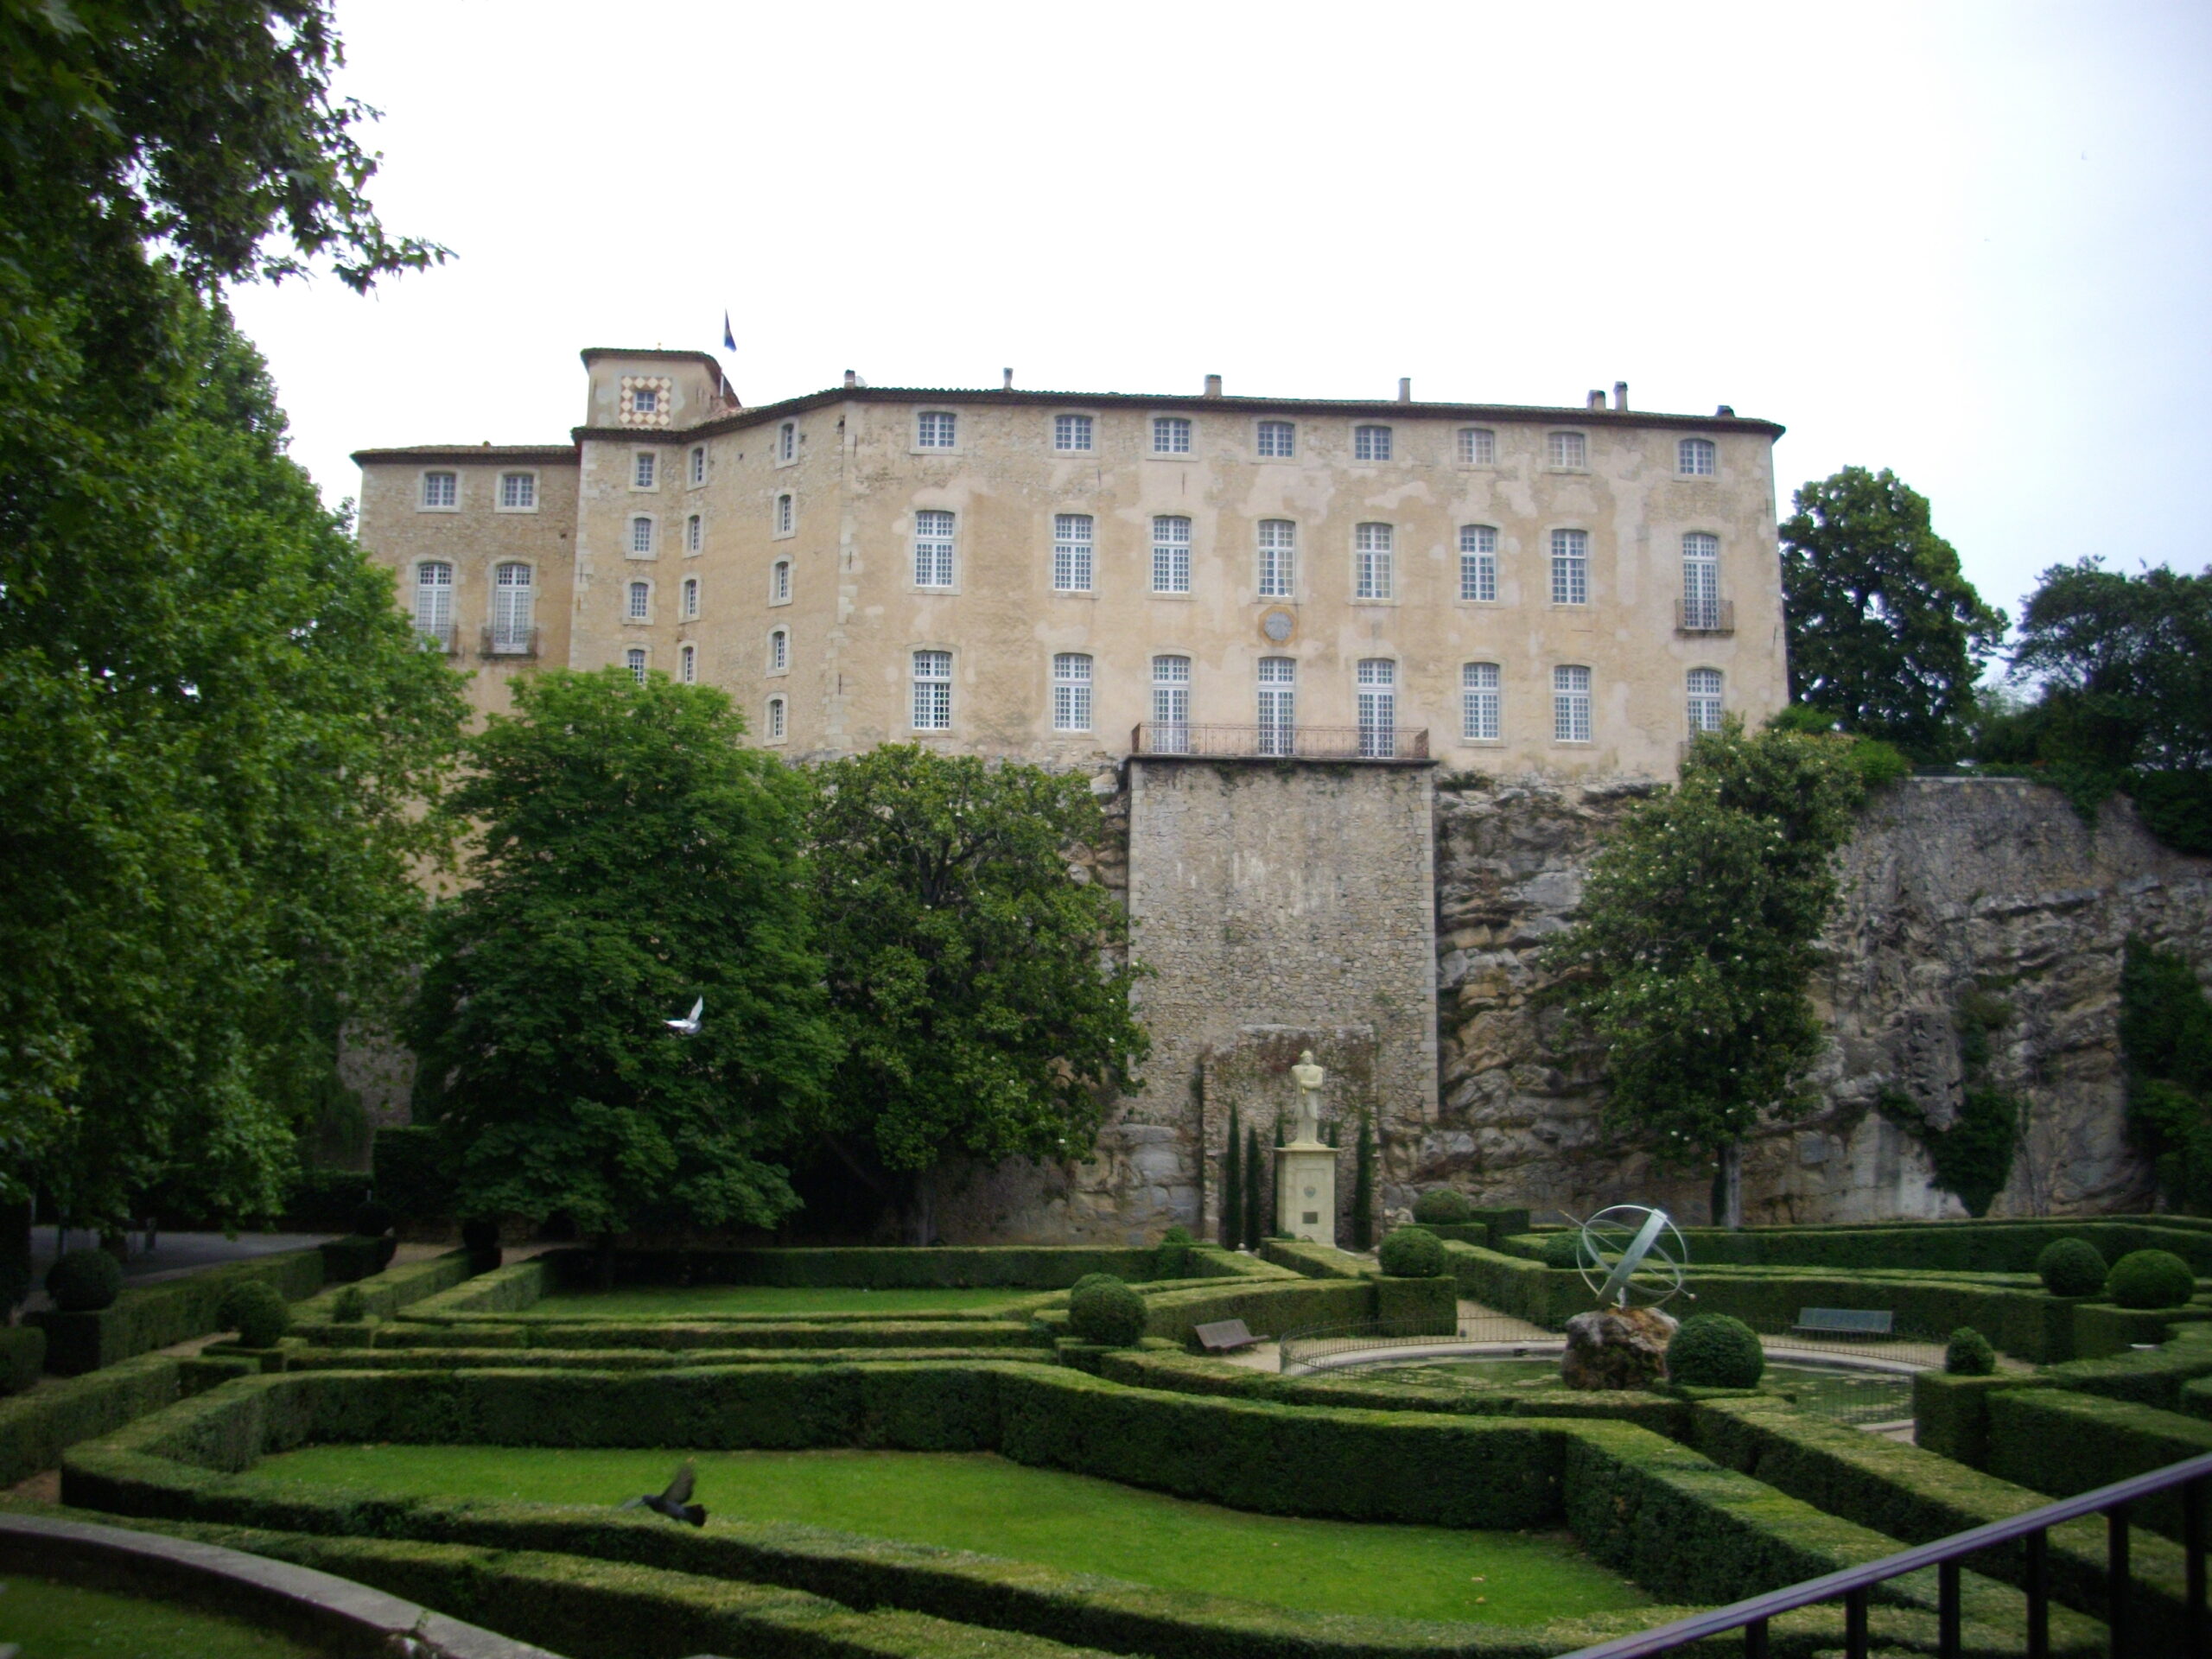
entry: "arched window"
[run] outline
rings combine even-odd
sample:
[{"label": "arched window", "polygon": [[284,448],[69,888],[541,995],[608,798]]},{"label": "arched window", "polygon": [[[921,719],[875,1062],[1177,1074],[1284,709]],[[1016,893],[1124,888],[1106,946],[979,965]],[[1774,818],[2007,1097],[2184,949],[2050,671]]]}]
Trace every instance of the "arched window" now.
[{"label": "arched window", "polygon": [[682,683],[690,684],[696,683],[696,648],[695,645],[687,643],[679,648],[679,678]]},{"label": "arched window", "polygon": [[531,651],[533,633],[533,573],[531,565],[518,561],[501,563],[495,569],[492,622],[492,648],[495,653],[524,653]]},{"label": "arched window", "polygon": [[695,576],[684,579],[681,590],[681,617],[686,620],[696,619],[700,613],[701,580]]},{"label": "arched window", "polygon": [[785,741],[787,726],[786,715],[786,700],[780,696],[769,699],[767,705],[766,734],[767,741],[780,742]]},{"label": "arched window", "polygon": [[626,619],[632,621],[643,622],[650,620],[651,609],[651,584],[643,581],[633,581],[627,584]]},{"label": "arched window", "polygon": [[633,463],[633,487],[643,490],[655,489],[657,486],[657,454],[650,450],[642,450],[635,453]]},{"label": "arched window", "polygon": [[1494,465],[1496,453],[1494,429],[1461,428],[1459,433],[1459,461],[1465,465]]},{"label": "arched window", "polygon": [[626,652],[626,664],[635,682],[641,683],[645,681],[646,674],[647,653],[643,648],[631,648]]},{"label": "arched window", "polygon": [[791,599],[791,562],[787,559],[779,559],[772,564],[771,576],[771,603],[787,603]]},{"label": "arched window", "polygon": [[1192,521],[1186,517],[1166,515],[1153,518],[1153,592],[1165,594],[1185,594],[1191,590],[1191,540]]},{"label": "arched window", "polygon": [[1682,627],[1687,631],[1712,631],[1719,628],[1718,537],[1707,533],[1691,532],[1682,537]]},{"label": "arched window", "polygon": [[425,562],[416,566],[415,594],[415,624],[418,632],[449,651],[454,644],[452,594],[454,567],[444,562]]},{"label": "arched window", "polygon": [[1093,591],[1094,569],[1094,519],[1090,514],[1068,513],[1054,515],[1052,552],[1052,585],[1055,591],[1084,593]]},{"label": "arched window", "polygon": [[1494,603],[1497,596],[1497,533],[1493,526],[1471,524],[1462,526],[1459,534],[1459,598],[1464,601]]},{"label": "arched window", "polygon": [[785,493],[777,495],[775,505],[775,532],[781,535],[792,534],[795,529],[795,499],[791,493]]},{"label": "arched window", "polygon": [[1364,758],[1395,758],[1397,746],[1395,714],[1395,664],[1389,658],[1360,659],[1357,671],[1357,701],[1360,754]]},{"label": "arched window", "polygon": [[1685,438],[1678,442],[1678,474],[1687,476],[1713,476],[1717,471],[1717,447],[1712,441],[1701,438]]},{"label": "arched window", "polygon": [[1588,603],[1588,534],[1581,530],[1562,529],[1551,531],[1551,602],[1555,605],[1581,605]]},{"label": "arched window", "polygon": [[780,462],[789,462],[796,460],[797,433],[795,422],[786,421],[780,423],[778,438],[778,458]]},{"label": "arched window", "polygon": [[692,447],[689,457],[689,483],[694,486],[704,484],[706,476],[706,450],[703,445]]},{"label": "arched window", "polygon": [[1394,543],[1393,527],[1386,524],[1369,523],[1355,526],[1355,593],[1357,600],[1389,600],[1394,591],[1393,551]]},{"label": "arched window", "polygon": [[1586,743],[1592,741],[1591,671],[1587,666],[1563,665],[1555,667],[1554,673],[1554,742]]},{"label": "arched window", "polygon": [[1293,521],[1280,519],[1262,519],[1258,524],[1258,593],[1262,597],[1291,597],[1294,594],[1296,526]]},{"label": "arched window", "polygon": [[1084,732],[1091,728],[1092,658],[1084,653],[1055,653],[1052,662],[1052,725],[1056,731]]},{"label": "arched window", "polygon": [[1688,726],[1693,733],[1718,731],[1721,725],[1723,711],[1723,676],[1720,671],[1707,668],[1689,670],[1687,678]]},{"label": "arched window", "polygon": [[653,553],[655,545],[653,518],[646,515],[635,515],[631,518],[630,528],[629,550],[632,556],[649,556]]},{"label": "arched window", "polygon": [[1295,700],[1296,662],[1290,658],[1261,658],[1257,665],[1258,747],[1262,754],[1287,756],[1295,752]]},{"label": "arched window", "polygon": [[1151,722],[1150,747],[1154,753],[1186,753],[1190,746],[1190,711],[1191,658],[1178,654],[1163,654],[1152,658]]},{"label": "arched window", "polygon": [[912,652],[912,700],[913,728],[917,730],[950,730],[951,685],[951,652],[944,651],[922,650]]},{"label": "arched window", "polygon": [[702,516],[696,513],[689,516],[686,524],[686,553],[690,554],[699,553],[702,549],[703,531]]},{"label": "arched window", "polygon": [[1500,734],[1501,673],[1497,664],[1476,662],[1462,664],[1462,692],[1463,739],[1471,741],[1495,741]]},{"label": "arched window", "polygon": [[768,672],[779,673],[788,671],[790,664],[790,642],[788,631],[780,628],[771,631],[768,642]]}]

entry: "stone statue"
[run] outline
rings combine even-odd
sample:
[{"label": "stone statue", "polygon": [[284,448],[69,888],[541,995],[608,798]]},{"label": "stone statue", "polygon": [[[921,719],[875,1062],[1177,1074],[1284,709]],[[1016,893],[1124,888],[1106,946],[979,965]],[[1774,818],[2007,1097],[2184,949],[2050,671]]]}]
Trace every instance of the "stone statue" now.
[{"label": "stone statue", "polygon": [[1312,1049],[1303,1051],[1299,1063],[1290,1069],[1300,1091],[1293,1143],[1301,1145],[1319,1144],[1320,1093],[1325,1074],[1324,1068],[1316,1063]]}]

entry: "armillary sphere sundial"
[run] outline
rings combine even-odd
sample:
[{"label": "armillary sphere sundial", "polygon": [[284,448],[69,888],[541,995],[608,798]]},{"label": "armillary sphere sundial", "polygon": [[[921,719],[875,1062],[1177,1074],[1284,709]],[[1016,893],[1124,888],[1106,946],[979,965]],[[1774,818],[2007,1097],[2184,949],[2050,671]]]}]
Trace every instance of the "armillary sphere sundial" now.
[{"label": "armillary sphere sundial", "polygon": [[1578,1243],[1578,1268],[1601,1306],[1660,1306],[1684,1291],[1684,1273],[1688,1255],[1685,1241],[1664,1210],[1622,1204],[1602,1209],[1580,1224]]}]

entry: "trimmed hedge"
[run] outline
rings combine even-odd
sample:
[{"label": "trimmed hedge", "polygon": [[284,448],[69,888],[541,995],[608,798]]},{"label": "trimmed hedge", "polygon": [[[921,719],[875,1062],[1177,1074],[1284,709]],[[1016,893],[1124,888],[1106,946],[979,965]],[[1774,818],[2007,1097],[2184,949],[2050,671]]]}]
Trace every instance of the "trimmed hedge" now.
[{"label": "trimmed hedge", "polygon": [[1452,1336],[1458,1332],[1458,1297],[1456,1282],[1448,1276],[1419,1277],[1378,1276],[1374,1280],[1375,1316],[1379,1321],[1408,1328],[1408,1333]]},{"label": "trimmed hedge", "polygon": [[2124,1308],[2141,1310],[2165,1310],[2183,1307],[2196,1293],[2196,1281],[2190,1262],[2172,1251],[2161,1249],[2145,1249],[2131,1251],[2112,1264],[2105,1286],[2107,1300]]},{"label": "trimmed hedge", "polygon": [[67,1446],[107,1433],[139,1417],[175,1402],[181,1395],[180,1361],[172,1357],[149,1355],[79,1379],[49,1381],[26,1393],[0,1402],[0,1486],[11,1485],[54,1465]]},{"label": "trimmed hedge", "polygon": [[36,1383],[43,1371],[48,1343],[43,1331],[35,1325],[0,1325],[0,1395],[17,1394]]},{"label": "trimmed hedge", "polygon": [[[1131,1281],[1151,1278],[1157,1254],[1148,1247],[918,1247],[812,1248],[669,1251],[618,1250],[614,1262],[617,1284],[766,1285],[804,1287],[940,1288],[950,1287],[1068,1288],[1087,1273],[1102,1272]],[[582,1283],[593,1269],[595,1258],[589,1251],[562,1250],[543,1256],[565,1283]]]},{"label": "trimmed hedge", "polygon": [[1748,1389],[1756,1387],[1765,1367],[1764,1353],[1757,1334],[1740,1320],[1723,1313],[1700,1311],[1682,1322],[1670,1338],[1664,1356],[1669,1381],[1690,1388]]},{"label": "trimmed hedge", "polygon": [[[2000,1391],[1989,1399],[1989,1472],[2054,1497],[2068,1497],[2212,1451],[2212,1422],[2158,1408],[2058,1389]],[[2177,1493],[2167,1493],[2130,1506],[2131,1519],[2174,1538],[2180,1536],[2181,1512]]]},{"label": "trimmed hedge", "polygon": [[370,1276],[382,1269],[386,1259],[385,1247],[392,1242],[386,1236],[351,1235],[323,1242],[317,1247],[323,1257],[325,1282],[327,1286],[347,1283]]},{"label": "trimmed hedge", "polygon": [[2035,1269],[2052,1294],[2068,1297],[2092,1297],[2103,1288],[2109,1271],[2103,1257],[2086,1239],[2069,1236],[2053,1241],[2038,1254]]},{"label": "trimmed hedge", "polygon": [[2074,1343],[2071,1358],[2092,1359],[2123,1355],[2139,1344],[2162,1344],[2176,1326],[2212,1319],[2212,1306],[2193,1305],[2184,1307],[2146,1310],[2125,1308],[2108,1303],[2085,1303],[2073,1306]]},{"label": "trimmed hedge", "polygon": [[1317,1279],[1355,1279],[1375,1271],[1374,1265],[1364,1258],[1342,1250],[1303,1240],[1268,1240],[1262,1244],[1261,1254],[1265,1262],[1289,1269],[1300,1276]]},{"label": "trimmed hedge", "polygon": [[2180,1255],[2196,1271],[2212,1274],[2212,1231],[2185,1226],[2176,1217],[2143,1219],[1950,1221],[1740,1229],[1682,1229],[1693,1264],[2031,1273],[2042,1249],[2062,1236],[2086,1239],[2108,1261],[2137,1249],[2158,1248]]},{"label": "trimmed hedge", "polygon": [[1461,1294],[1498,1311],[1554,1330],[1562,1327],[1567,1319],[1594,1306],[1589,1288],[1576,1271],[1548,1268],[1539,1262],[1454,1241],[1444,1243],[1446,1270],[1456,1279]]},{"label": "trimmed hedge", "polygon": [[1988,1465],[1988,1401],[1993,1395],[2002,1390],[2042,1385],[2045,1378],[1999,1375],[1968,1376],[1925,1370],[1915,1372],[1912,1380],[1916,1446],[1980,1471]]},{"label": "trimmed hedge", "polygon": [[45,1276],[45,1288],[54,1308],[66,1313],[94,1313],[113,1306],[124,1287],[123,1266],[115,1255],[100,1248],[85,1248],[66,1251],[54,1261]]},{"label": "trimmed hedge", "polygon": [[2212,1324],[2182,1325],[2156,1351],[2120,1351],[2104,1357],[2046,1367],[2037,1379],[2068,1389],[2171,1409],[2178,1408],[2183,1389],[2192,1379],[2212,1375]]},{"label": "trimmed hedge", "polygon": [[1055,1362],[1056,1348],[1001,1349],[982,1353],[972,1348],[881,1348],[663,1350],[639,1348],[587,1350],[484,1346],[434,1347],[394,1345],[386,1347],[286,1347],[284,1368],[289,1370],[395,1370],[493,1369],[630,1370],[759,1366],[823,1366],[856,1363],[988,1362],[1050,1364]]},{"label": "trimmed hedge", "polygon": [[80,1375],[161,1348],[223,1330],[215,1313],[226,1291],[243,1281],[266,1281],[289,1301],[312,1295],[322,1284],[322,1257],[318,1250],[306,1249],[264,1256],[151,1285],[125,1287],[113,1306],[93,1313],[41,1312],[24,1316],[47,1332],[48,1371],[63,1376]]},{"label": "trimmed hedge", "polygon": [[311,1334],[310,1326],[332,1319],[339,1298],[350,1290],[360,1296],[367,1314],[383,1319],[466,1281],[474,1270],[469,1254],[463,1249],[389,1269],[349,1285],[335,1285],[294,1306],[295,1319],[304,1334]]},{"label": "trimmed hedge", "polygon": [[1289,1276],[1264,1282],[1221,1281],[1147,1296],[1146,1334],[1180,1343],[1192,1342],[1197,1325],[1241,1318],[1254,1335],[1265,1338],[1315,1325],[1357,1323],[1375,1319],[1375,1281],[1309,1280]]}]

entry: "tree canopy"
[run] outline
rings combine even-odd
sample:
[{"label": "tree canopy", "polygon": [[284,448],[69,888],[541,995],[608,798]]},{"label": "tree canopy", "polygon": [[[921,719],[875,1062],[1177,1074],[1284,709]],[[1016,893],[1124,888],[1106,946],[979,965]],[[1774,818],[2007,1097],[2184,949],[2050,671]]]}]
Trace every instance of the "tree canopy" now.
[{"label": "tree canopy", "polygon": [[1127,941],[1127,919],[1107,892],[1070,877],[1070,849],[1098,839],[1102,816],[1084,778],[889,745],[817,769],[810,857],[830,993],[842,1023],[846,1052],[838,1076],[836,1133],[857,1139],[882,1171],[907,1179],[916,1233],[929,1231],[930,1171],[953,1155],[995,1162],[1020,1154],[1057,1161],[1087,1155],[1108,1105],[1130,1088],[1148,1044],[1128,1005],[1134,969],[1112,957]]},{"label": "tree canopy", "polygon": [[[418,1058],[417,1105],[448,1131],[469,1213],[569,1216],[582,1230],[604,1236],[644,1224],[769,1227],[798,1205],[777,1154],[818,1116],[836,1046],[810,938],[800,845],[804,782],[772,757],[741,746],[742,719],[721,690],[613,670],[546,672],[514,681],[517,713],[493,718],[466,749],[469,773],[443,810],[482,826],[466,888],[440,906],[407,1036]],[[697,1034],[680,1037],[665,1027],[702,997],[706,1006]]]},{"label": "tree canopy", "polygon": [[2007,626],[2004,613],[1988,607],[1962,574],[1955,550],[1932,531],[1929,503],[1886,469],[1876,474],[1853,466],[1796,492],[1793,515],[1780,527],[1792,700],[1829,715],[1847,731],[1888,741],[1917,760],[1948,760],[1960,751],[1980,669],[1994,653]]}]

